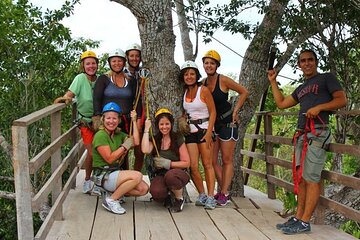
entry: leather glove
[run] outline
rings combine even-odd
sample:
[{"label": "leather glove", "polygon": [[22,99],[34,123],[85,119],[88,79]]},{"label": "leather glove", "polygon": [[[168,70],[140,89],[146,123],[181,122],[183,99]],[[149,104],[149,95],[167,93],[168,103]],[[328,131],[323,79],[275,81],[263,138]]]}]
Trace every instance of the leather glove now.
[{"label": "leather glove", "polygon": [[178,127],[180,132],[184,135],[186,135],[190,134],[190,127],[185,116],[182,116],[177,119],[178,123]]},{"label": "leather glove", "polygon": [[54,104],[59,103],[65,103],[67,106],[70,102],[71,104],[72,98],[65,96],[61,97],[59,97],[54,100]]},{"label": "leather glove", "polygon": [[122,145],[126,150],[128,150],[134,146],[134,141],[133,137],[128,137],[128,139],[127,137]]},{"label": "leather glove", "polygon": [[101,117],[99,116],[93,116],[92,119],[92,125],[94,132],[97,132],[98,131],[100,126],[101,126],[102,122],[101,121]]},{"label": "leather glove", "polygon": [[161,169],[159,168],[164,168],[168,170],[170,169],[171,161],[171,160],[161,157],[154,157],[154,165],[155,167]]}]

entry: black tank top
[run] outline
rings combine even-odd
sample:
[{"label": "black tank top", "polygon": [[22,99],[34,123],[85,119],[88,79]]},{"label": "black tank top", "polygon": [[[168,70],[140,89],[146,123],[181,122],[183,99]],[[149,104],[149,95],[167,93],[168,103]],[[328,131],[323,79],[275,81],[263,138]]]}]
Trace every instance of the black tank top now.
[{"label": "black tank top", "polygon": [[[215,121],[220,121],[219,117],[223,114],[231,110],[232,106],[231,105],[228,101],[228,97],[229,93],[227,91],[226,93],[221,90],[220,87],[220,74],[218,74],[214,90],[213,90],[212,94],[214,101],[216,109],[217,115],[217,120]],[[224,119],[220,122],[226,123],[228,123],[232,122],[232,116],[231,114]],[[208,84],[207,80],[206,78],[204,85],[207,86]]]}]

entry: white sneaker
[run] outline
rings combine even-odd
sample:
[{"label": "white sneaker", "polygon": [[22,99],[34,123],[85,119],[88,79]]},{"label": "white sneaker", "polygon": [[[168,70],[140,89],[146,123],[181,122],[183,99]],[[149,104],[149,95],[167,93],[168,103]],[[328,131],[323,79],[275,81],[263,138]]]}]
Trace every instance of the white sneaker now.
[{"label": "white sneaker", "polygon": [[83,192],[84,194],[91,193],[92,188],[93,190],[94,184],[91,180],[85,180],[83,186]]},{"label": "white sneaker", "polygon": [[102,206],[109,211],[114,213],[117,214],[122,214],[126,213],[126,210],[122,207],[121,206],[118,200],[114,200],[108,197],[107,197],[103,199]]}]

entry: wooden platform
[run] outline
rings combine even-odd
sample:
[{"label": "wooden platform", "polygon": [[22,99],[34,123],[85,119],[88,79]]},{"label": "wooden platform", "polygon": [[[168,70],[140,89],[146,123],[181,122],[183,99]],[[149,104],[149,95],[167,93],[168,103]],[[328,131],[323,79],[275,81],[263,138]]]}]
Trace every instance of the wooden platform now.
[{"label": "wooden platform", "polygon": [[303,234],[288,236],[275,229],[275,224],[285,221],[274,211],[282,211],[282,204],[277,200],[269,200],[265,194],[245,186],[245,198],[233,198],[231,203],[224,207],[220,207],[213,210],[206,210],[202,207],[198,207],[194,205],[197,194],[192,184],[188,184],[187,189],[193,202],[185,204],[183,212],[177,213],[172,213],[160,204],[150,201],[150,195],[138,198],[126,198],[126,203],[122,205],[128,213],[121,215],[112,214],[104,209],[101,205],[102,198],[81,193],[82,182],[79,177],[78,187],[70,192],[64,206],[64,220],[55,222],[46,239],[109,240],[107,239],[143,240],[147,239],[156,240],[175,240],[179,239],[192,240],[210,239],[219,240],[232,240],[236,239],[247,240],[266,240],[270,239],[283,240],[289,239],[304,240],[346,240],[355,238],[332,227],[321,225],[312,225],[312,232],[308,234]]}]

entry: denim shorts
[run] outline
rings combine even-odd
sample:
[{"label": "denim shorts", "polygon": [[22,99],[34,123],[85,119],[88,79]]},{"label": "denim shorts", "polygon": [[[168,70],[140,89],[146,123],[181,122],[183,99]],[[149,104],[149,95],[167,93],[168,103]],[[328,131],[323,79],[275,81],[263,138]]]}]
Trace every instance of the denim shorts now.
[{"label": "denim shorts", "polygon": [[[201,139],[205,136],[206,132],[206,129],[201,130],[203,131],[199,130],[198,132],[190,133],[190,134],[185,136],[185,143],[187,144],[191,143],[195,143],[200,144],[198,143],[203,143],[206,141],[204,140],[201,141]],[[212,136],[213,141],[215,141],[215,135],[213,131]]]},{"label": "denim shorts", "polygon": [[[311,144],[311,141],[315,141],[318,143],[329,144],[331,140],[330,129],[325,129],[321,131],[320,129],[316,129],[317,133],[320,133],[320,136],[315,136],[312,132],[307,133],[307,138],[310,143],[308,145],[305,157],[302,177],[307,181],[319,183],[321,179],[321,173],[324,167],[325,162],[326,158],[326,150],[319,146],[315,146],[315,144]],[[304,134],[297,139],[297,141],[295,150],[296,166],[300,166],[301,157],[304,141]]]},{"label": "denim shorts", "polygon": [[108,175],[106,179],[103,184],[103,188],[108,191],[110,192],[114,192],[116,189],[117,180],[120,173],[120,171],[118,170],[116,171],[114,171],[109,174]]},{"label": "denim shorts", "polygon": [[232,140],[237,141],[239,138],[237,125],[231,126],[233,127],[228,126],[226,126],[230,124],[216,124],[215,127],[215,133],[218,138],[223,141],[228,141]]}]

